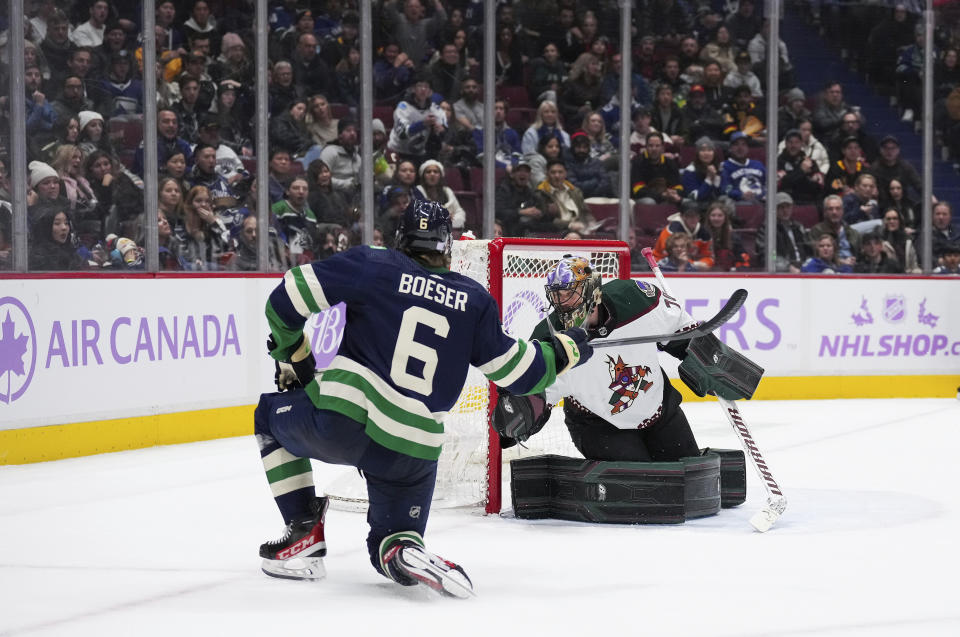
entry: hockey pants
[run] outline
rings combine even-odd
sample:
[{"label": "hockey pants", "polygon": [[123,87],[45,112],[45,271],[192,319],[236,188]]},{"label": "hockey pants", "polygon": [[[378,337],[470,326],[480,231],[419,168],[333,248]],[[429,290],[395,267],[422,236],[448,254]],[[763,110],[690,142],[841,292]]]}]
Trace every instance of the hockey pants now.
[{"label": "hockey pants", "polygon": [[316,408],[305,391],[299,389],[285,392],[262,394],[255,415],[255,434],[271,437],[289,453],[302,458],[312,458],[331,464],[354,466],[362,471],[366,480],[369,504],[367,519],[370,529],[367,539],[368,552],[373,565],[379,571],[379,545],[383,538],[399,531],[414,531],[424,536],[436,479],[437,462],[413,457],[383,447],[367,436],[362,424],[337,412]]}]

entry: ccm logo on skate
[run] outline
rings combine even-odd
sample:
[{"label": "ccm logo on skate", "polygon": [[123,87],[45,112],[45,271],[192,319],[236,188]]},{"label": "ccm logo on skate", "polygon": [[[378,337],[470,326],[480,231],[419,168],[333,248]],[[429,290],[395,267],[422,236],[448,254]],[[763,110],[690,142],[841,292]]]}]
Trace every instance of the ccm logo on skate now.
[{"label": "ccm logo on skate", "polygon": [[291,558],[318,542],[316,536],[311,534],[302,539],[298,542],[290,547],[282,551],[277,554],[277,559],[282,560]]},{"label": "ccm logo on skate", "polygon": [[291,411],[292,407],[291,405],[289,405],[278,408],[275,413],[278,414],[285,413]]}]

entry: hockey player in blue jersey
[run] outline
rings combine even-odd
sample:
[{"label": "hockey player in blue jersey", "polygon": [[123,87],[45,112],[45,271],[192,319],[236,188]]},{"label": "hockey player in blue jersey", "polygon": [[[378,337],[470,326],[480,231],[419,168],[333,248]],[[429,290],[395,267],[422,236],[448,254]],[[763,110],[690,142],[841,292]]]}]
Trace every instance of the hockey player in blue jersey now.
[{"label": "hockey player in blue jersey", "polygon": [[[456,598],[472,595],[472,585],[462,568],[425,550],[423,536],[429,514],[443,435],[443,418],[461,393],[469,365],[475,365],[492,381],[514,394],[538,393],[555,381],[556,377],[588,359],[592,352],[583,329],[575,328],[539,341],[514,340],[503,331],[495,301],[480,284],[449,270],[450,214],[436,202],[414,200],[405,212],[397,233],[396,250],[361,245],[329,259],[290,269],[268,299],[266,313],[271,332],[269,347],[277,365],[278,388],[290,390],[262,395],[255,413],[255,432],[271,490],[287,527],[283,538],[261,545],[262,569],[268,576],[312,580],[324,577],[324,517],[329,502],[315,496],[310,459],[358,467],[366,479],[369,500],[367,549],[372,563],[381,574],[403,585],[421,584]],[[339,352],[326,370],[315,374],[312,353],[302,330],[308,316],[344,301],[347,319]]]}]

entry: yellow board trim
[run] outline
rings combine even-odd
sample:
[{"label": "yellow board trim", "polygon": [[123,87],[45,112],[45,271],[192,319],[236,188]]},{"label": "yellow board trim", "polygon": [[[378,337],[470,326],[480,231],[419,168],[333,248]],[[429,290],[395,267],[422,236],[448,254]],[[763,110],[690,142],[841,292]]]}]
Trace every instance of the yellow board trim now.
[{"label": "yellow board trim", "polygon": [[144,416],[8,430],[0,430],[0,465],[22,464],[54,460],[163,445],[182,443],[252,434],[254,405],[249,405]]},{"label": "yellow board trim", "polygon": [[[252,434],[254,405],[249,405],[146,416],[8,430],[0,430],[0,465],[25,464],[170,444],[176,444]],[[960,375],[927,375],[923,376],[855,376],[769,377],[762,380],[754,398],[760,400],[841,399],[864,398],[947,398],[956,396],[960,382]],[[673,383],[687,401],[706,401],[714,398],[698,398],[681,381]]]}]

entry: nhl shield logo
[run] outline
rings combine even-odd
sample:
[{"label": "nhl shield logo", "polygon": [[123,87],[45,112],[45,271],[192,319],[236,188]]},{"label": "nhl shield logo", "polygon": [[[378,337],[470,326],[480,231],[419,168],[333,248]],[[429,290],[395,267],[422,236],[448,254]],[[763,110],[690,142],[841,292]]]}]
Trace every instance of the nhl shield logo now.
[{"label": "nhl shield logo", "polygon": [[883,317],[886,322],[893,324],[901,323],[906,319],[906,304],[904,296],[900,295],[888,295],[884,297],[883,310]]}]

